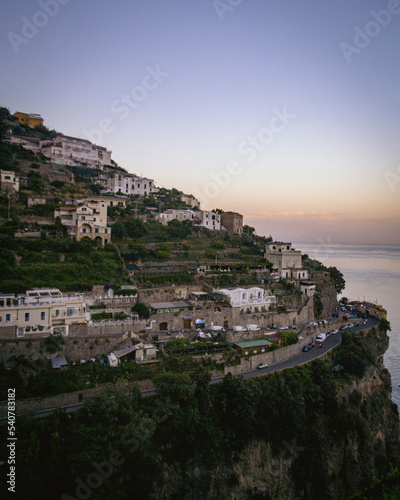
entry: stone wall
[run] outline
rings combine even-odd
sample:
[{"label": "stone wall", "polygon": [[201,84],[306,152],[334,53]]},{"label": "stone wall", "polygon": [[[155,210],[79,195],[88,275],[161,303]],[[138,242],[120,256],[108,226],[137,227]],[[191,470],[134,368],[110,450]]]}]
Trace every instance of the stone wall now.
[{"label": "stone wall", "polygon": [[268,363],[268,365],[273,365],[287,360],[296,355],[301,353],[303,347],[314,340],[317,333],[309,333],[303,336],[298,343],[283,347],[273,351],[250,356],[247,358],[242,358],[241,365],[230,367],[226,367],[224,373],[228,373],[237,374],[256,369],[259,364],[264,363]]},{"label": "stone wall", "polygon": [[66,343],[58,346],[57,342],[45,342],[45,339],[21,339],[9,341],[3,341],[1,349],[0,361],[9,366],[13,357],[17,358],[21,355],[32,361],[39,359],[51,359],[58,356],[64,355],[68,362],[78,362],[83,359],[87,360],[104,354],[108,354],[117,347],[127,345],[132,345],[132,340],[130,335],[120,333],[119,335],[87,338],[78,337],[74,339],[66,337],[64,339]]},{"label": "stone wall", "polygon": [[149,289],[143,289],[139,290],[139,302],[149,303],[150,302],[163,302],[177,300],[185,300],[189,299],[191,292],[199,292],[203,291],[202,286],[200,285],[175,285],[177,286],[163,287],[156,287]]},{"label": "stone wall", "polygon": [[[76,391],[55,396],[49,397],[30,398],[22,400],[16,401],[16,412],[18,415],[27,413],[29,414],[50,408],[60,408],[81,403],[87,403],[94,398],[108,391],[112,395],[116,389],[123,389],[125,393],[131,390],[132,384],[126,383],[119,383],[117,384],[107,384],[97,387],[91,389]],[[154,386],[150,380],[135,382],[141,391],[153,390]],[[0,402],[0,418],[7,417],[7,402]]]}]

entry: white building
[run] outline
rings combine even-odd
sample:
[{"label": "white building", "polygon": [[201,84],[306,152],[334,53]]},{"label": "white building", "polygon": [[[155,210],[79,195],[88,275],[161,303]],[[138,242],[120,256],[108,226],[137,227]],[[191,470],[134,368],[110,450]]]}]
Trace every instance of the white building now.
[{"label": "white building", "polygon": [[192,208],[195,208],[200,209],[200,201],[192,195],[190,194],[181,194],[180,198],[182,202],[186,203],[186,204]]},{"label": "white building", "polygon": [[195,213],[191,210],[168,209],[164,212],[155,215],[155,220],[163,224],[164,225],[168,225],[169,222],[173,220],[178,220],[182,222],[186,220],[194,221],[195,217]]},{"label": "white building", "polygon": [[19,176],[14,173],[16,172],[10,171],[0,170],[1,188],[2,191],[14,192],[18,192],[19,190]]},{"label": "white building", "polygon": [[308,297],[310,297],[316,294],[316,284],[312,282],[301,282],[300,287],[302,293],[304,294]]},{"label": "white building", "polygon": [[77,207],[60,207],[54,211],[54,217],[60,217],[62,225],[67,226],[69,235],[78,242],[85,237],[93,240],[98,239],[103,246],[111,241],[111,228],[107,226],[107,207],[106,203],[97,200],[89,201]]},{"label": "white building", "polygon": [[210,211],[206,211],[202,210],[195,213],[195,221],[199,225],[213,231],[221,231],[221,215],[217,213]]},{"label": "white building", "polygon": [[276,297],[273,295],[268,295],[264,289],[259,287],[250,287],[248,288],[220,289],[216,292],[226,295],[231,306],[235,308],[241,308],[241,312],[247,312],[248,309],[252,312],[263,312],[268,311],[270,306],[274,306],[276,303]]},{"label": "white building", "polygon": [[98,182],[102,187],[105,192],[109,192],[115,194],[119,193],[128,196],[133,195],[144,196],[148,196],[158,191],[154,184],[154,180],[120,171],[111,172],[103,173],[99,178]]},{"label": "white building", "polygon": [[86,166],[90,168],[98,168],[102,169],[104,165],[111,165],[111,152],[103,147],[92,144],[89,140],[59,134],[53,139],[49,139],[40,141],[41,152],[54,163],[73,166]]},{"label": "white building", "polygon": [[293,249],[291,243],[277,242],[274,242],[267,244],[265,256],[268,261],[272,263],[272,271],[279,274],[281,278],[286,278],[298,280],[301,279],[307,279],[309,275],[308,271],[302,268],[302,256],[300,251]]},{"label": "white building", "polygon": [[0,294],[0,328],[6,326],[16,326],[17,336],[23,336],[30,333],[49,333],[57,331],[67,334],[69,325],[76,323],[86,323],[85,309],[85,305],[83,301],[83,294],[66,295],[62,293],[57,289],[34,289],[22,294]]}]

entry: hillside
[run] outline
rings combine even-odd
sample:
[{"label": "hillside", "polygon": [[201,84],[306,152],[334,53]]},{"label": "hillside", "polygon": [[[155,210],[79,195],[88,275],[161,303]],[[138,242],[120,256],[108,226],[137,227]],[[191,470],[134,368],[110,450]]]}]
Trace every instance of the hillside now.
[{"label": "hillside", "polygon": [[[223,498],[288,500],[302,498],[313,499],[342,500],[370,485],[374,477],[383,477],[400,463],[398,408],[392,403],[390,378],[381,361],[388,344],[388,337],[383,329],[373,329],[368,332],[344,336],[342,345],[325,358],[300,367],[253,379],[227,377],[219,384],[209,385],[210,376],[201,366],[182,373],[172,367],[154,379],[157,389],[156,398],[141,398],[133,385],[131,398],[113,390],[117,404],[110,404],[107,392],[78,412],[70,414],[58,413],[44,420],[19,419],[18,428],[19,465],[25,472],[20,478],[18,491],[40,496],[44,491],[51,491],[54,498],[80,498],[81,491],[95,500],[112,498],[195,499],[219,499]],[[344,372],[336,373],[330,369],[337,363],[343,363]]]}]

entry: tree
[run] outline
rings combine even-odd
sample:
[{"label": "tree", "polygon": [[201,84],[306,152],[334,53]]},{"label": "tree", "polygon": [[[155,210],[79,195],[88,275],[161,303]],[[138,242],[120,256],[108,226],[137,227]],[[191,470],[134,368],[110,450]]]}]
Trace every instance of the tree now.
[{"label": "tree", "polygon": [[317,295],[314,295],[314,314],[316,318],[320,318],[324,309],[324,305],[319,294],[315,294]]},{"label": "tree", "polygon": [[255,228],[247,225],[244,225],[243,228],[243,233],[246,234],[253,235],[255,232]]},{"label": "tree", "polygon": [[136,313],[138,314],[140,319],[148,319],[150,316],[150,311],[148,307],[143,303],[138,303],[133,306],[131,310]]},{"label": "tree", "polygon": [[379,323],[378,327],[380,331],[387,333],[387,332],[392,330],[391,329],[390,323],[387,319],[383,318],[382,318]]},{"label": "tree", "polygon": [[330,267],[329,266],[328,271],[332,280],[334,281],[335,287],[337,293],[340,293],[344,290],[346,283],[343,276],[342,272],[341,272],[335,267]]}]

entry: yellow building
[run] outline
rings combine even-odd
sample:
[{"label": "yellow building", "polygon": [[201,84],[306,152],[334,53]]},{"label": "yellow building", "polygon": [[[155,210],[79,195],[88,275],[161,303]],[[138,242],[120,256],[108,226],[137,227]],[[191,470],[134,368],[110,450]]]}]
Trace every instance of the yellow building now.
[{"label": "yellow building", "polygon": [[111,242],[111,227],[107,227],[107,203],[97,200],[84,201],[83,205],[75,207],[61,207],[55,210],[54,217],[60,217],[62,224],[68,227],[68,233],[74,240],[79,241],[84,237],[94,240],[98,240],[103,247],[107,244]]},{"label": "yellow building", "polygon": [[357,311],[362,314],[369,314],[369,315],[378,319],[387,319],[387,312],[382,306],[371,302],[364,301],[359,303],[358,303],[356,307]]},{"label": "yellow building", "polygon": [[43,126],[44,121],[42,117],[40,115],[31,113],[29,114],[20,112],[16,112],[14,115],[18,120],[19,123],[30,127],[33,128],[38,125],[42,125]]}]

